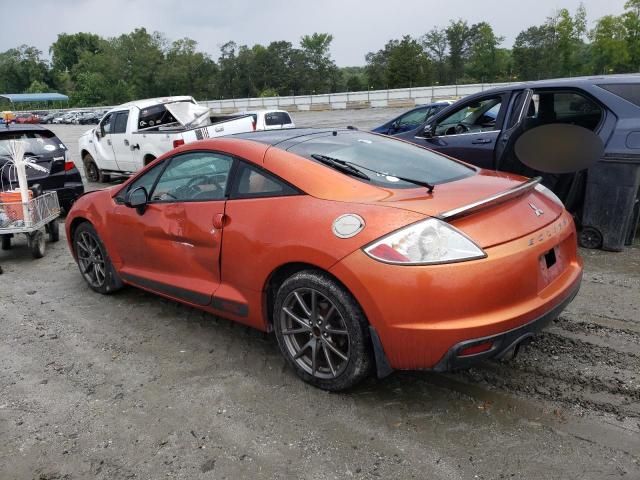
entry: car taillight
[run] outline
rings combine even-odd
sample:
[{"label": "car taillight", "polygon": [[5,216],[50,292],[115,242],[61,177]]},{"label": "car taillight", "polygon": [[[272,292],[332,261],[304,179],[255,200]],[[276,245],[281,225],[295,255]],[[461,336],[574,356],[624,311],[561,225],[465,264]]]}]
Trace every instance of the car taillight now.
[{"label": "car taillight", "polygon": [[65,161],[64,168],[65,171],[68,171],[73,169],[74,167],[75,169],[75,164],[71,161]]},{"label": "car taillight", "polygon": [[178,139],[173,141],[173,148],[176,148],[185,144],[185,141],[182,139]]},{"label": "car taillight", "polygon": [[256,129],[256,121],[253,121],[252,124],[253,131],[257,130]]},{"label": "car taillight", "polygon": [[454,227],[433,217],[405,227],[382,238],[365,247],[364,252],[374,259],[386,263],[401,265],[423,265],[456,262],[484,258],[487,254],[470,239]]}]

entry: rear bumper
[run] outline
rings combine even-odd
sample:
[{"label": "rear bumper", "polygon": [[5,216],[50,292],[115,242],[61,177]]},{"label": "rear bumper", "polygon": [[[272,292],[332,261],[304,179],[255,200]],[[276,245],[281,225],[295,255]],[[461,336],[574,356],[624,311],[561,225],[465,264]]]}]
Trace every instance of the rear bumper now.
[{"label": "rear bumper", "polygon": [[[547,312],[525,325],[499,334],[463,341],[453,346],[433,368],[433,371],[441,372],[467,368],[480,361],[491,358],[500,358],[517,346],[531,339],[537,333],[558,317],[565,308],[576,296],[580,287],[580,278],[567,298]],[[491,343],[490,349],[482,352],[470,355],[461,355],[462,351],[471,347]]]},{"label": "rear bumper", "polygon": [[[483,355],[473,356],[475,360],[502,353],[529,331],[542,327],[545,319],[557,315],[576,294],[582,280],[582,261],[577,255],[575,226],[567,212],[540,232],[486,249],[487,258],[466,262],[426,266],[397,266],[376,262],[361,251],[354,252],[334,266],[331,271],[357,299],[379,338],[379,346],[392,369],[433,369],[460,368],[467,360],[450,360],[452,350],[458,358],[460,350],[488,338],[495,338],[496,345]],[[545,259],[552,249],[556,254],[556,262],[550,267],[544,267]]]}]

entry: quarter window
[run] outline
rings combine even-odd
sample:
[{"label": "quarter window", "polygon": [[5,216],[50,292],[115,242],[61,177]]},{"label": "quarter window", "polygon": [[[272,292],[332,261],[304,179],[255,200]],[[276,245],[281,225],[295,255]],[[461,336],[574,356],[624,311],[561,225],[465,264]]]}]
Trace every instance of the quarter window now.
[{"label": "quarter window", "polygon": [[292,195],[298,193],[295,189],[277,178],[255,167],[249,165],[245,163],[241,163],[238,175],[237,186],[232,194],[232,198],[246,198],[272,196],[277,196]]}]

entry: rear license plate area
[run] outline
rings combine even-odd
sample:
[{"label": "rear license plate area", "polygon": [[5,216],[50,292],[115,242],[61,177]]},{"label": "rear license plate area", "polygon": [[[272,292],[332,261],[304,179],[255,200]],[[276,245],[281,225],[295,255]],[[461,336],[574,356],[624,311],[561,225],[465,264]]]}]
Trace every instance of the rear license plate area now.
[{"label": "rear license plate area", "polygon": [[543,256],[547,270],[548,269],[552,267],[556,264],[557,260],[556,255],[556,248],[554,247],[546,253]]}]

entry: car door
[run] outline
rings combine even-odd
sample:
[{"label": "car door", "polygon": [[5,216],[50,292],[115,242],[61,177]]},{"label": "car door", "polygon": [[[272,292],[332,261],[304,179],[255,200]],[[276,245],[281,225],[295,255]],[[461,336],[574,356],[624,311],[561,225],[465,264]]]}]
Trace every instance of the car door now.
[{"label": "car door", "polygon": [[101,121],[95,131],[96,131],[94,142],[97,158],[95,159],[99,168],[102,170],[119,170],[115,157],[112,145],[112,132],[114,116],[114,113],[109,113]]},{"label": "car door", "polygon": [[494,151],[496,142],[501,130],[505,113],[505,108],[509,95],[505,94],[495,93],[464,102],[457,108],[442,116],[438,116],[422,131],[418,131],[412,142],[468,162],[483,168],[494,169]]},{"label": "car door", "polygon": [[209,151],[199,151],[181,154],[166,160],[147,171],[135,180],[127,190],[131,192],[141,187],[149,192],[146,208],[141,212],[124,204],[124,191],[110,215],[109,222],[113,227],[112,240],[120,257],[122,277],[127,281],[147,289],[198,305],[208,305],[220,283],[220,258],[226,197],[227,179],[234,161],[232,157]]},{"label": "car door", "polygon": [[127,128],[129,120],[130,114],[129,110],[114,113],[114,119],[112,123],[111,140],[116,162],[120,170],[130,172],[136,171],[134,160],[134,153],[131,147]]}]

